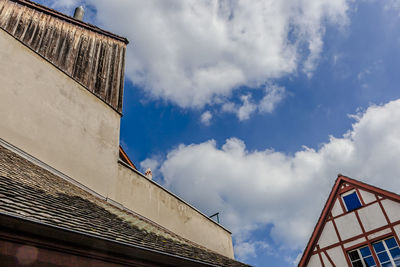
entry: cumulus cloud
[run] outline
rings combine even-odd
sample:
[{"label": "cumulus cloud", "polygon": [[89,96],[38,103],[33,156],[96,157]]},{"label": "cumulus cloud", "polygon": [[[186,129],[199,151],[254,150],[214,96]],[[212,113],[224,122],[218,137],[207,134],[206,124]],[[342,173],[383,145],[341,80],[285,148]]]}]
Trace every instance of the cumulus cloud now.
[{"label": "cumulus cloud", "polygon": [[284,99],[286,95],[286,91],[284,87],[275,84],[269,83],[265,87],[265,93],[263,98],[257,104],[252,99],[252,95],[250,94],[242,95],[240,98],[241,102],[240,104],[236,104],[232,102],[228,102],[224,103],[221,107],[221,111],[229,113],[235,113],[239,120],[242,121],[248,120],[252,114],[258,111],[260,113],[272,113],[278,104]]},{"label": "cumulus cloud", "polygon": [[266,93],[259,105],[259,108],[261,112],[270,113],[274,110],[277,104],[282,101],[285,96],[285,89],[284,87],[273,84],[269,84],[266,88]]},{"label": "cumulus cloud", "polygon": [[210,111],[206,111],[201,115],[201,119],[200,119],[203,124],[207,126],[209,126],[211,122],[211,120],[213,116],[211,112]]},{"label": "cumulus cloud", "polygon": [[240,241],[236,245],[244,258],[246,254],[251,256],[254,247],[248,240],[253,230],[269,225],[273,225],[270,235],[280,246],[292,249],[304,248],[338,173],[342,173],[349,176],[396,192],[400,192],[400,164],[400,123],[400,99],[381,106],[371,106],[367,110],[352,117],[355,121],[351,129],[340,138],[330,137],[329,142],[323,144],[316,150],[305,147],[292,155],[285,154],[272,149],[249,151],[242,139],[230,138],[219,148],[213,139],[200,144],[182,145],[170,151],[159,167],[166,186],[203,211],[208,214],[216,210],[220,211],[222,223],[232,230],[236,239]]},{"label": "cumulus cloud", "polygon": [[[150,0],[146,1],[132,0],[87,0],[86,3],[96,7],[96,20],[100,26],[129,38],[132,43],[128,45],[126,75],[134,83],[143,87],[150,97],[170,101],[182,107],[191,107],[200,108],[207,104],[214,104],[224,99],[228,102],[232,92],[244,87],[257,88],[266,82],[299,71],[311,75],[316,66],[323,47],[323,37],[326,25],[340,26],[346,23],[348,6],[347,0],[284,0],[280,1],[270,0],[258,0],[249,2],[245,0],[208,0],[204,1],[188,0]],[[75,0],[62,0],[68,5]]]},{"label": "cumulus cloud", "polygon": [[264,250],[268,252],[266,253],[270,253],[269,251],[271,250],[270,246],[265,242],[261,241],[257,241],[253,242],[241,242],[236,246],[234,248],[235,257],[236,257],[242,260],[246,260],[247,258],[256,256],[256,250]]},{"label": "cumulus cloud", "polygon": [[251,95],[244,95],[242,96],[241,97],[242,104],[237,110],[237,116],[240,121],[246,120],[250,118],[250,116],[256,109],[256,105],[251,102]]}]

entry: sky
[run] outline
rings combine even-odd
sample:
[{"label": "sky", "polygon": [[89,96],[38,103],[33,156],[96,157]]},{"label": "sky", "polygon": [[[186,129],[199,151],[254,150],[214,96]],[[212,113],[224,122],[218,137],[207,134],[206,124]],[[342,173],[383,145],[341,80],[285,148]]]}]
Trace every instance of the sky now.
[{"label": "sky", "polygon": [[232,231],[236,259],[255,266],[295,266],[305,247],[336,178],[339,173],[400,194],[400,63],[400,0],[255,0],[251,1],[239,0],[114,0],[41,0],[38,2],[70,15],[76,6],[83,5],[86,11],[84,20],[129,39],[126,58],[124,102],[120,142],[131,159],[141,171],[151,167],[154,180],[178,195],[208,215],[220,212],[220,223]]}]

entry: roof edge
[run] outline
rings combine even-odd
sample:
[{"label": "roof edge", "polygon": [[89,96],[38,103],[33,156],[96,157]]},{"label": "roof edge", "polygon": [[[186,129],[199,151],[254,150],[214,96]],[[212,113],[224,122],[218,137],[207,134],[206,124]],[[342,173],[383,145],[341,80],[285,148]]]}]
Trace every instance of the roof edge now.
[{"label": "roof edge", "polygon": [[150,182],[163,190],[188,206],[215,224],[227,232],[231,235],[232,235],[232,232],[230,231],[222,225],[213,220],[202,212],[192,205],[188,203],[180,197],[173,193],[156,182],[147,178],[146,176],[136,169],[133,168],[128,164],[121,160],[119,160],[118,163],[119,163],[125,167],[126,167],[133,171]]},{"label": "roof edge", "polygon": [[[114,244],[117,248],[113,249],[109,246],[101,246],[107,250],[116,250],[115,252],[125,254],[129,256],[134,255],[139,256],[139,259],[143,260],[147,260],[150,258],[154,261],[160,263],[165,263],[166,258],[180,266],[219,266],[211,263],[173,254],[148,248],[126,243],[120,241],[98,236],[77,230],[69,229],[63,227],[52,225],[20,216],[4,212],[0,212],[0,220],[2,228],[7,228],[19,232],[24,231],[30,234],[33,234],[37,236],[49,237],[61,240],[65,243],[65,238],[59,238],[68,236],[73,242],[74,240],[82,246],[82,243],[99,242],[103,243]],[[25,227],[27,223],[31,227]],[[47,228],[47,232],[43,230]],[[130,253],[133,251],[137,253]],[[126,251],[127,248],[130,251]],[[143,257],[144,255],[148,257]]]},{"label": "roof edge", "polygon": [[342,181],[342,176],[338,176],[335,181],[327,200],[315,226],[311,236],[309,240],[301,258],[298,265],[302,267],[305,266],[309,259],[311,250],[315,242],[321,231],[321,228],[323,220],[327,217],[327,214],[330,209],[330,207],[333,203],[333,201],[334,197],[339,189],[339,186]]},{"label": "roof edge", "polygon": [[129,42],[127,38],[120,36],[108,31],[102,29],[96,26],[89,23],[78,20],[72,17],[47,7],[31,1],[29,0],[10,0],[10,1],[18,3],[22,5],[24,5],[42,12],[53,16],[73,24],[87,29],[120,41],[126,44],[126,46]]}]

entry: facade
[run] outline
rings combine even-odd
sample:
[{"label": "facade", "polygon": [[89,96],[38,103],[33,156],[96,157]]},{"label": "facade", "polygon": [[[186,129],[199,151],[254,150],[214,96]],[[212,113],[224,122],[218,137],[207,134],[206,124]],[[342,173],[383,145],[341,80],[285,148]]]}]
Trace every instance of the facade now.
[{"label": "facade", "polygon": [[322,266],[356,266],[365,267],[370,266],[395,267],[400,266],[400,196],[396,194],[361,182],[344,176],[339,175],[331,192],[312,235],[301,259],[299,265],[311,267]]},{"label": "facade", "polygon": [[[138,171],[119,145],[119,134],[122,105],[126,39],[28,0],[0,0],[0,205],[0,250],[3,262],[13,262],[21,248],[20,244],[26,244],[28,250],[23,253],[39,255],[35,260],[62,259],[61,251],[77,256],[77,262],[96,261],[91,265],[102,266],[97,260],[111,262],[136,266],[167,265],[199,266],[206,265],[242,266],[234,259],[231,232]],[[47,233],[39,236],[38,229]],[[45,266],[52,262],[39,262]]]}]

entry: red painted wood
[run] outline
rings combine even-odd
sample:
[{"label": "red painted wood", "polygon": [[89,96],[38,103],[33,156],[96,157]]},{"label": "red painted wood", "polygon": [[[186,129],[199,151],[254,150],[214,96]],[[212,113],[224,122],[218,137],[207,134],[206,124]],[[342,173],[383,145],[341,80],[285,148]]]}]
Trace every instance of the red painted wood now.
[{"label": "red painted wood", "polygon": [[[299,264],[300,267],[306,266],[308,262],[310,257],[313,253],[313,249],[321,234],[324,226],[326,222],[330,219],[329,214],[333,206],[335,200],[338,198],[341,203],[343,209],[344,205],[339,194],[352,189],[352,188],[361,189],[376,195],[377,194],[383,197],[400,203],[400,195],[375,187],[353,179],[343,176],[339,176],[335,182],[327,201],[322,211],[319,219],[316,225],[305,250]],[[364,236],[364,237],[368,238],[367,234],[368,235],[383,229],[388,228],[388,225],[371,231],[344,241],[341,241],[335,244],[328,247],[334,247],[340,245],[344,251],[343,242],[348,242]],[[350,186],[343,188],[340,187],[345,183],[346,183]],[[377,201],[364,205],[364,207],[376,203]],[[346,255],[346,260],[351,267],[351,265],[347,256]],[[400,222],[390,224],[392,227]],[[361,202],[361,194],[358,193]],[[395,235],[397,241],[398,239],[397,235]],[[335,218],[332,219],[333,223]],[[362,199],[362,204],[364,202]]]}]

